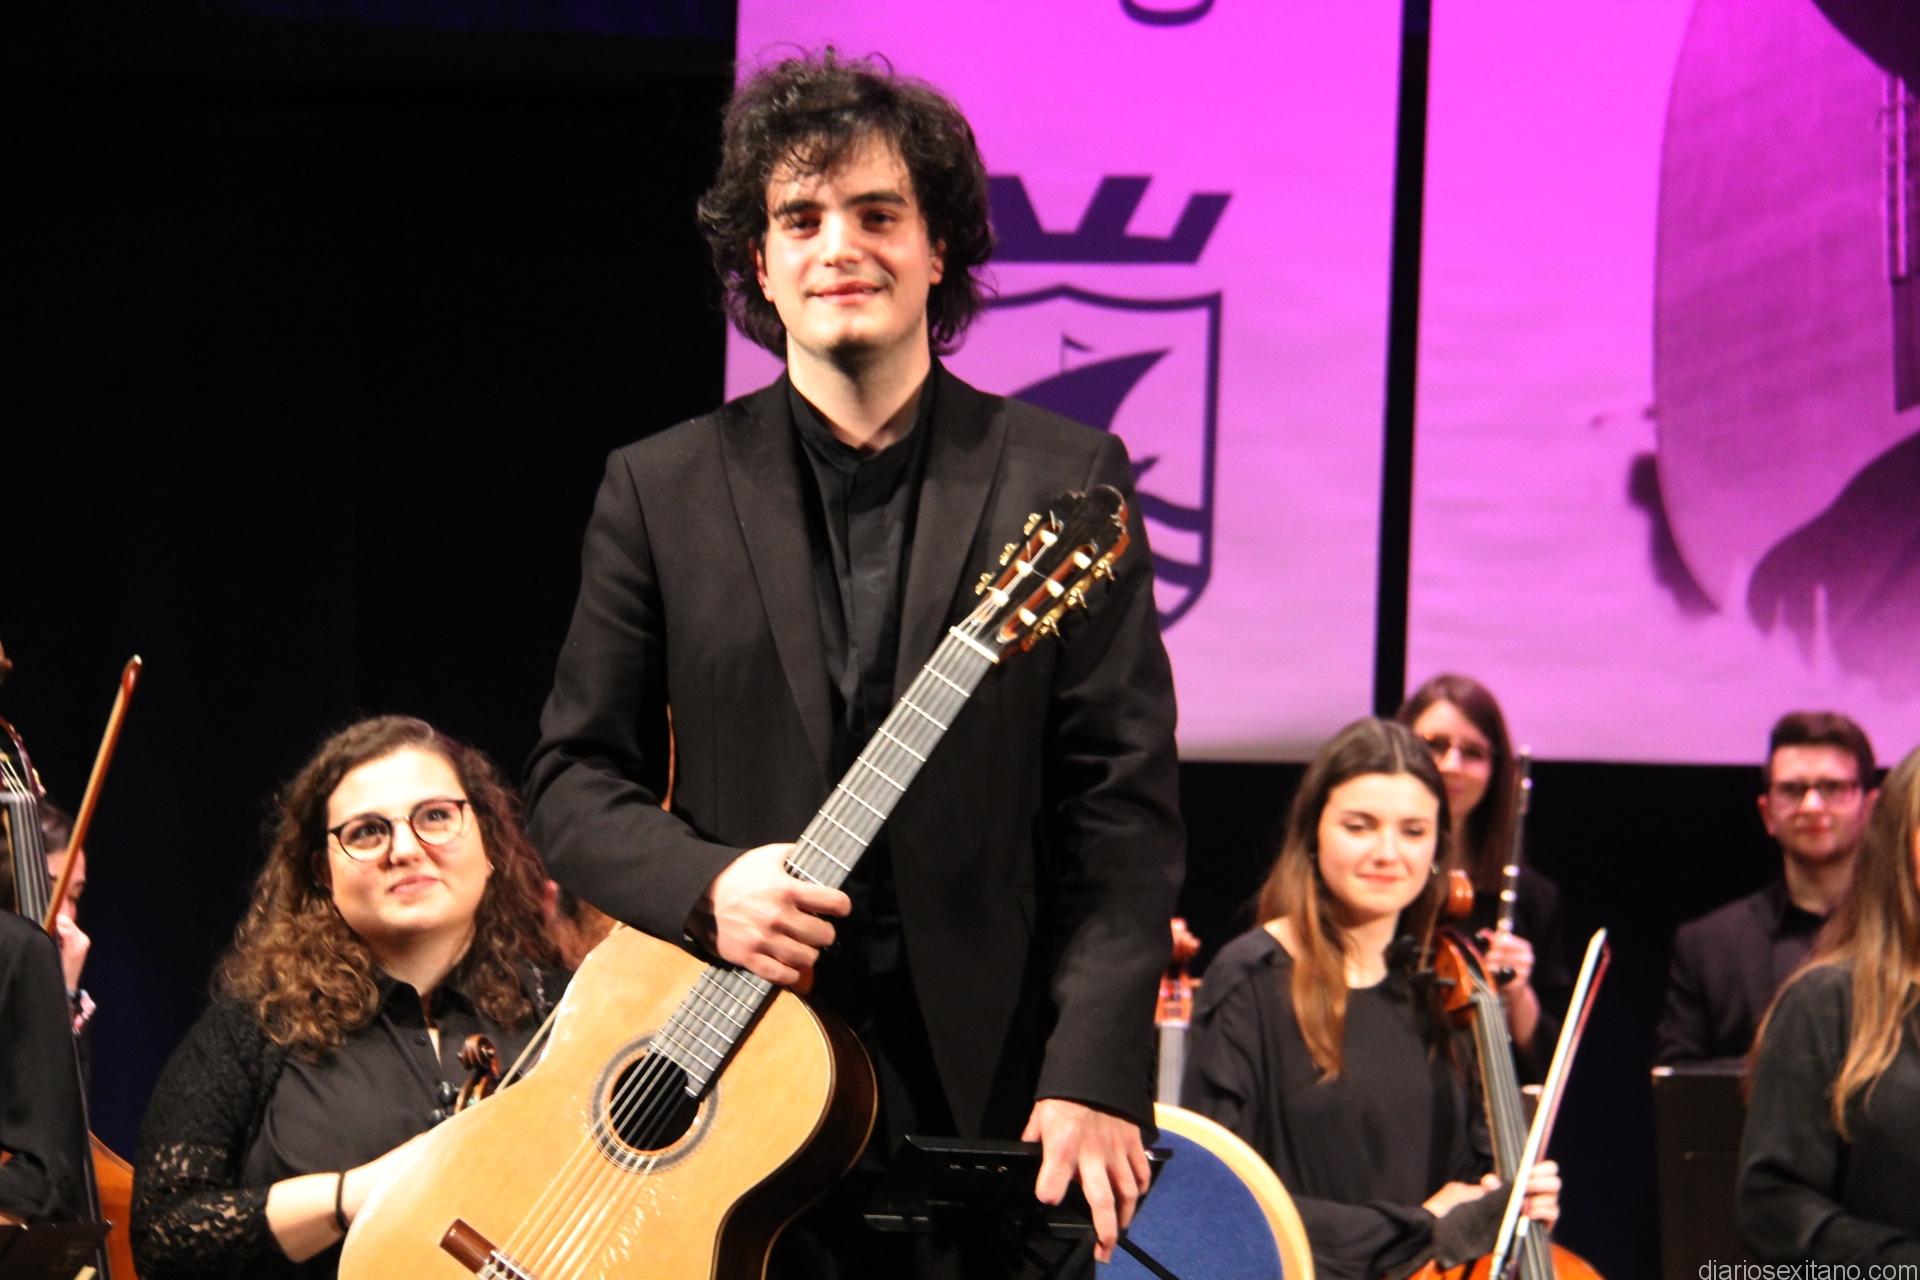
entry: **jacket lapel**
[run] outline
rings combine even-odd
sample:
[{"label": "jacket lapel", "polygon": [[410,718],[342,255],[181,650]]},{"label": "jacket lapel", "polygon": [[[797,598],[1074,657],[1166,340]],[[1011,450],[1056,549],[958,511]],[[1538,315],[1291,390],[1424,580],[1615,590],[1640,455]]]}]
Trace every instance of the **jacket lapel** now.
[{"label": "jacket lapel", "polygon": [[988,567],[969,563],[999,468],[1007,430],[998,399],[981,394],[936,364],[933,376],[937,381],[924,475],[902,601],[901,634],[895,674],[894,697],[900,696],[939,643],[964,580]]},{"label": "jacket lapel", "polygon": [[786,376],[745,400],[742,410],[726,416],[721,427],[722,451],[734,507],[772,637],[814,756],[816,770],[824,776],[830,748],[831,714],[827,671],[809,553],[808,526],[788,398],[788,383]]}]

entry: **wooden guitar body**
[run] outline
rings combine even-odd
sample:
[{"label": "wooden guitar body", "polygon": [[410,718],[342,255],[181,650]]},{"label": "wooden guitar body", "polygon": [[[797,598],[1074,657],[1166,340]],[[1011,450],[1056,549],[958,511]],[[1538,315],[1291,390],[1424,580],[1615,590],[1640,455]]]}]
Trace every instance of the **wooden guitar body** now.
[{"label": "wooden guitar body", "polygon": [[[874,1124],[875,1092],[871,1066],[853,1034],[786,991],[775,994],[683,1134],[659,1146],[635,1147],[632,1121],[624,1138],[610,1119],[622,1082],[660,1062],[646,1051],[650,1033],[664,1025],[707,966],[679,948],[624,927],[616,930],[587,957],[560,1004],[545,1053],[535,1071],[481,1105],[456,1115],[419,1142],[419,1158],[367,1201],[346,1241],[339,1273],[343,1280],[429,1280],[473,1274],[541,1280],[644,1276],[657,1280],[758,1280],[775,1236],[787,1221],[857,1159]],[[457,1222],[467,1230],[443,1246]]]}]

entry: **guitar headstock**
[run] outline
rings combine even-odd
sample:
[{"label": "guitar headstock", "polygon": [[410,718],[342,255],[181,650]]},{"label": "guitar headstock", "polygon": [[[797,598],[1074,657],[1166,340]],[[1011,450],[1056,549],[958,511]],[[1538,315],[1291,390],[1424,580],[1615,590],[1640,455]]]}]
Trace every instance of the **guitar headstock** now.
[{"label": "guitar headstock", "polygon": [[984,573],[975,592],[984,598],[963,625],[975,641],[1002,654],[1012,650],[1024,651],[1056,631],[1066,610],[1087,605],[1087,592],[1095,581],[1111,577],[1114,563],[1125,553],[1130,540],[1125,499],[1116,488],[1102,484],[1085,493],[1066,492],[1052,501],[1044,512],[1031,514],[1022,532],[1024,541],[1008,542],[1000,557],[1001,570]]}]

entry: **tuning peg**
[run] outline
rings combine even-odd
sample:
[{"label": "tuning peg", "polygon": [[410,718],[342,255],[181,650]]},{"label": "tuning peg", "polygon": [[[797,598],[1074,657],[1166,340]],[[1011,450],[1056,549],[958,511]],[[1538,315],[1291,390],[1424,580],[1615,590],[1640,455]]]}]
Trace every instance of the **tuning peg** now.
[{"label": "tuning peg", "polygon": [[975,588],[975,595],[984,595],[992,583],[994,576],[990,571],[981,574]]},{"label": "tuning peg", "polygon": [[1004,545],[998,561],[1000,565],[1005,566],[1009,564],[1019,547],[1019,543],[1010,541]]},{"label": "tuning peg", "polygon": [[1030,513],[1023,527],[1023,534],[1030,536],[1041,523],[1043,519],[1042,514],[1037,513]]},{"label": "tuning peg", "polygon": [[1068,608],[1084,607],[1087,602],[1087,598],[1082,588],[1077,586],[1068,590],[1065,599]]}]

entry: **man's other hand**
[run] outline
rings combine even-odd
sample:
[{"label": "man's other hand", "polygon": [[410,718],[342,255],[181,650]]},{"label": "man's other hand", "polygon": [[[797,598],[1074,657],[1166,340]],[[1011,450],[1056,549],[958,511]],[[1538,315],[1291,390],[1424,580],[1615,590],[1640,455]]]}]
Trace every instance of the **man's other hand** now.
[{"label": "man's other hand", "polygon": [[1066,1099],[1048,1098],[1037,1101],[1021,1140],[1043,1144],[1043,1160],[1034,1191],[1037,1199],[1046,1204],[1060,1204],[1069,1185],[1077,1179],[1090,1209],[1096,1236],[1095,1257],[1100,1262],[1110,1261],[1120,1231],[1127,1227],[1151,1174],[1138,1125],[1126,1117]]}]

